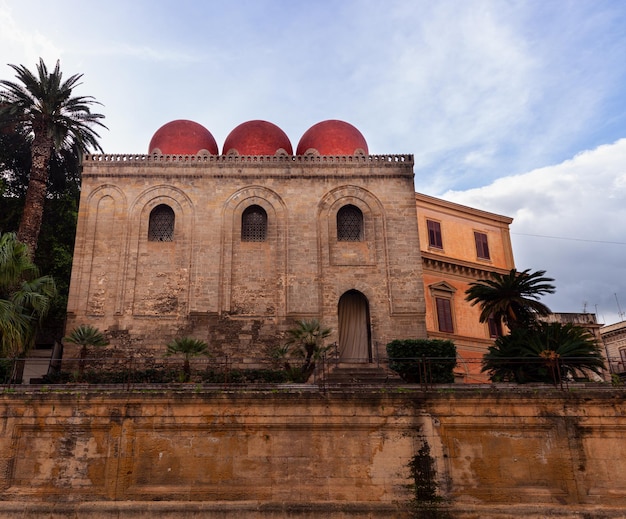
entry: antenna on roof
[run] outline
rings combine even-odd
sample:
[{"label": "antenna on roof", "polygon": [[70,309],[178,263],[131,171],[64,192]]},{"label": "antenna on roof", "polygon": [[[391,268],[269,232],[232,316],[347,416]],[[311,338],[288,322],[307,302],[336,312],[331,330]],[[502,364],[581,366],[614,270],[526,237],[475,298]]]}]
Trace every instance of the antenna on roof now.
[{"label": "antenna on roof", "polygon": [[625,320],[624,319],[624,315],[626,315],[623,313],[619,303],[618,298],[616,293],[614,293],[618,310],[618,314],[621,321]]},{"label": "antenna on roof", "polygon": [[[598,306],[596,303],[594,306],[595,310],[595,314],[598,319],[599,317],[599,313]],[[601,322],[605,322],[605,319],[603,315],[602,318],[600,320]]]}]

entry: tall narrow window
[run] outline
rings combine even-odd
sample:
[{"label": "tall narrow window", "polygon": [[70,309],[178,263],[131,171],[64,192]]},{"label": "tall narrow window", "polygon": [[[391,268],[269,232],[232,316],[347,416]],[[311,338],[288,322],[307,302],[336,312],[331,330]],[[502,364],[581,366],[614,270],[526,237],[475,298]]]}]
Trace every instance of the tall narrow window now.
[{"label": "tall narrow window", "polygon": [[267,234],[267,213],[263,208],[257,205],[252,205],[244,210],[242,217],[241,237],[242,241],[253,242],[261,242],[266,240]]},{"label": "tall narrow window", "polygon": [[489,333],[491,338],[497,338],[503,336],[501,322],[492,316],[488,317],[488,323]]},{"label": "tall narrow window", "polygon": [[427,220],[428,238],[430,247],[443,248],[442,241],[441,225],[438,221]]},{"label": "tall narrow window", "polygon": [[166,242],[173,241],[175,217],[174,212],[168,205],[160,204],[151,211],[149,219],[148,238],[149,241],[155,241]]},{"label": "tall narrow window", "polygon": [[338,241],[363,241],[363,215],[360,209],[353,205],[345,205],[337,212],[337,237]]},{"label": "tall narrow window", "polygon": [[490,259],[487,234],[478,232],[474,232],[477,253],[477,257],[483,259]]},{"label": "tall narrow window", "polygon": [[441,332],[453,333],[454,331],[453,320],[452,316],[451,299],[436,297],[435,299],[437,311],[438,327]]}]

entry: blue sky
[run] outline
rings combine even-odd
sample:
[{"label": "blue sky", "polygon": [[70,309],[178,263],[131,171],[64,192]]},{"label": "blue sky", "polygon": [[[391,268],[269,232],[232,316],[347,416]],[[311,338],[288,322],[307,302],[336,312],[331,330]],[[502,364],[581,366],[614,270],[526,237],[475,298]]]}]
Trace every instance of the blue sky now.
[{"label": "blue sky", "polygon": [[556,279],[557,293],[544,301],[555,311],[594,311],[606,324],[619,320],[618,302],[626,310],[626,208],[626,112],[626,2],[590,0],[494,0],[314,1],[147,1],[0,0],[0,78],[14,77],[6,62],[34,67],[40,55],[52,66],[58,57],[65,74],[84,73],[83,84],[76,93],[97,97],[110,131],[103,131],[101,143],[107,153],[145,153],[152,135],[163,123],[183,117],[206,125],[221,146],[231,129],[248,119],[266,119],[283,128],[295,146],[303,132],[317,122],[331,118],[343,119],[357,126],[367,139],[371,153],[411,153],[415,156],[416,190],[516,218],[511,228],[517,267],[545,270]]}]

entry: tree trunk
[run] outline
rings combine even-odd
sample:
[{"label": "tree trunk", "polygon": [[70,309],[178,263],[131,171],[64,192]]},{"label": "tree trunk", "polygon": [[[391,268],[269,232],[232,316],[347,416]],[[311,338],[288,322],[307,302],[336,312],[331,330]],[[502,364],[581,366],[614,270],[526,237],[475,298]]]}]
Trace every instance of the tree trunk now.
[{"label": "tree trunk", "polygon": [[30,259],[34,258],[42,222],[44,206],[47,191],[48,169],[53,143],[45,128],[36,130],[31,150],[32,161],[29,180],[23,212],[17,236],[19,240],[27,246]]}]

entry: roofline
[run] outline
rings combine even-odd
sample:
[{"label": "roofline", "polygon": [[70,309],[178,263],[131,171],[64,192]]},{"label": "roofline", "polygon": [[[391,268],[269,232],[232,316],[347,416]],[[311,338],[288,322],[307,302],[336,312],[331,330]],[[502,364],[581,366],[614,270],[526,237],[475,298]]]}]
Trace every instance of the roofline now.
[{"label": "roofline", "polygon": [[467,214],[492,219],[509,225],[513,222],[513,218],[463,205],[416,192],[415,195],[416,201],[428,203],[452,210],[456,212],[463,212]]}]

